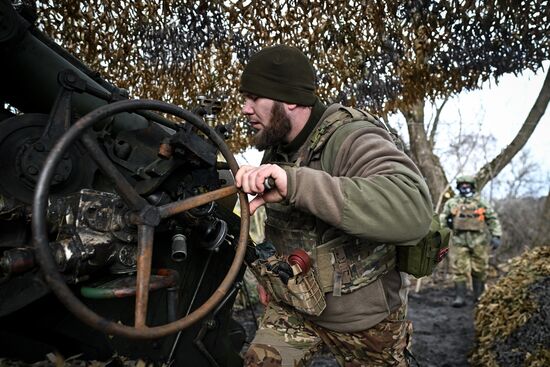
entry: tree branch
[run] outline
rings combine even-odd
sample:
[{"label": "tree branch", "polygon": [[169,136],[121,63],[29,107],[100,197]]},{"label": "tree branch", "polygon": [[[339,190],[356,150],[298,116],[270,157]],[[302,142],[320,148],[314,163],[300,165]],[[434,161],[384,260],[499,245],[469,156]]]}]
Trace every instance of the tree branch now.
[{"label": "tree branch", "polygon": [[441,112],[443,108],[449,99],[449,96],[446,96],[441,105],[436,110],[436,114],[434,120],[433,125],[429,134],[429,142],[432,148],[434,147],[435,143],[435,137],[440,117]]},{"label": "tree branch", "polygon": [[498,155],[490,162],[483,166],[476,175],[476,180],[479,191],[492,179],[498,175],[501,171],[525,145],[535,129],[544,114],[550,99],[550,70],[547,74],[540,92],[530,112],[518,133],[510,144]]}]

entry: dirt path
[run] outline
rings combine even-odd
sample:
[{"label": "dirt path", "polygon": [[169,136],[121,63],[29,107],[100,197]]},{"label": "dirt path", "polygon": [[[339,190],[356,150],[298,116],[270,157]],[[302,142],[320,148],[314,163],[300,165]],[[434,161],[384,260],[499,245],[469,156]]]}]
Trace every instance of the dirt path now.
[{"label": "dirt path", "polygon": [[[452,288],[448,287],[441,288],[437,286],[430,285],[425,287],[418,293],[411,291],[409,297],[409,311],[408,318],[412,320],[414,329],[412,349],[413,354],[421,367],[463,367],[468,366],[468,355],[474,344],[473,311],[471,295],[466,306],[462,308],[454,308],[449,305],[454,297],[454,292]],[[248,311],[241,311],[236,315],[247,331],[249,342],[255,333],[253,320]],[[312,360],[310,367],[338,367],[336,361],[327,353],[323,353]],[[256,308],[257,315],[261,312],[261,308]],[[411,366],[415,366],[414,362]]]},{"label": "dirt path", "polygon": [[413,354],[422,367],[456,367],[469,366],[468,355],[474,344],[474,336],[473,317],[474,311],[470,295],[467,305],[462,308],[454,308],[449,305],[454,297],[453,288],[444,288],[430,287],[422,290],[418,293],[411,292],[409,296],[409,318],[413,323],[414,330],[412,348]]}]

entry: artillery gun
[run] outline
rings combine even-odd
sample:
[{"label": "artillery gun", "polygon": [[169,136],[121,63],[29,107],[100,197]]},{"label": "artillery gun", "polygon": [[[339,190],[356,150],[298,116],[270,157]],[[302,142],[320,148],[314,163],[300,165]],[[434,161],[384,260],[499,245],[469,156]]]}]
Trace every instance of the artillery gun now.
[{"label": "artillery gun", "polygon": [[[247,248],[249,219],[247,197],[234,188],[232,175],[239,167],[223,140],[224,128],[214,129],[204,122],[203,116],[210,120],[220,107],[216,102],[204,99],[195,113],[158,101],[128,99],[125,92],[108,83],[43,34],[9,0],[0,0],[0,203],[0,357],[21,359],[28,362],[44,359],[46,353],[55,352],[67,357],[78,354],[83,359],[105,360],[115,355],[169,364],[200,366],[224,366],[243,365],[238,353],[244,341],[244,332],[231,317],[231,308],[244,271],[242,263]],[[235,216],[232,209],[239,198],[242,217]],[[218,161],[221,152],[226,161]]]}]

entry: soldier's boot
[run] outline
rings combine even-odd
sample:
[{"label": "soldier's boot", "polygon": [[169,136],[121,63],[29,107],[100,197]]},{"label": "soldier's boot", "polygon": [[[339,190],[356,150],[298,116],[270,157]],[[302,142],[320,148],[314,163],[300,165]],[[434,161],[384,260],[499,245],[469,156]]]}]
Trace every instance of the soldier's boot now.
[{"label": "soldier's boot", "polygon": [[465,306],[466,302],[465,303],[466,287],[466,283],[464,282],[459,282],[455,283],[455,298],[452,303],[452,307],[461,307]]},{"label": "soldier's boot", "polygon": [[472,280],[474,300],[476,302],[478,301],[485,288],[485,283],[483,280],[474,277]]}]

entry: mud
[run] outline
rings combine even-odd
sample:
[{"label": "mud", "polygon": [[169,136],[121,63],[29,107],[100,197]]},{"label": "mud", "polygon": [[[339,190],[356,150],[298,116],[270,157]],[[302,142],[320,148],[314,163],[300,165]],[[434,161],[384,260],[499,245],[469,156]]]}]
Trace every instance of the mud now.
[{"label": "mud", "polygon": [[[455,367],[468,366],[468,356],[474,344],[473,307],[471,293],[469,296],[467,305],[462,308],[452,308],[450,304],[454,296],[454,290],[449,286],[440,286],[431,284],[425,286],[417,293],[412,289],[410,293],[408,317],[413,323],[414,331],[412,345],[412,353],[416,361],[412,361],[410,367]],[[246,329],[246,342],[243,348],[243,352],[254,337],[256,326],[253,315],[257,318],[262,314],[263,306],[257,304],[251,313],[250,308],[234,312],[234,318]],[[337,362],[328,351],[323,351],[314,356],[309,367],[338,367]],[[84,361],[79,361],[76,356],[70,361],[66,361],[65,366],[106,366],[115,365],[119,366],[136,365],[127,361],[123,361],[113,358],[118,363],[102,363],[90,364]],[[9,366],[26,366],[28,365],[17,361],[9,361],[0,359],[0,367]],[[51,362],[45,361],[33,364],[33,367],[38,367],[56,365]]]},{"label": "mud", "polygon": [[409,297],[409,310],[408,317],[412,320],[414,330],[412,346],[413,354],[421,367],[454,367],[469,366],[468,359],[469,354],[474,346],[474,308],[471,293],[465,307],[459,308],[450,307],[455,291],[450,287],[440,288],[433,286],[422,290],[418,293],[412,292]]},{"label": "mud", "polygon": [[[471,292],[466,306],[462,308],[454,308],[450,306],[454,295],[454,289],[448,285],[438,286],[433,284],[423,288],[417,293],[412,289],[409,295],[409,304],[408,317],[413,323],[414,331],[412,345],[412,353],[417,362],[412,361],[411,366],[432,367],[456,367],[469,366],[468,357],[474,345],[474,330],[473,319],[474,311]],[[247,331],[247,342],[251,341],[255,331],[255,326],[250,311],[242,310],[235,315]],[[316,355],[310,363],[310,367],[338,367],[335,360],[327,351]],[[261,312],[261,305],[254,309],[257,317]]]}]

